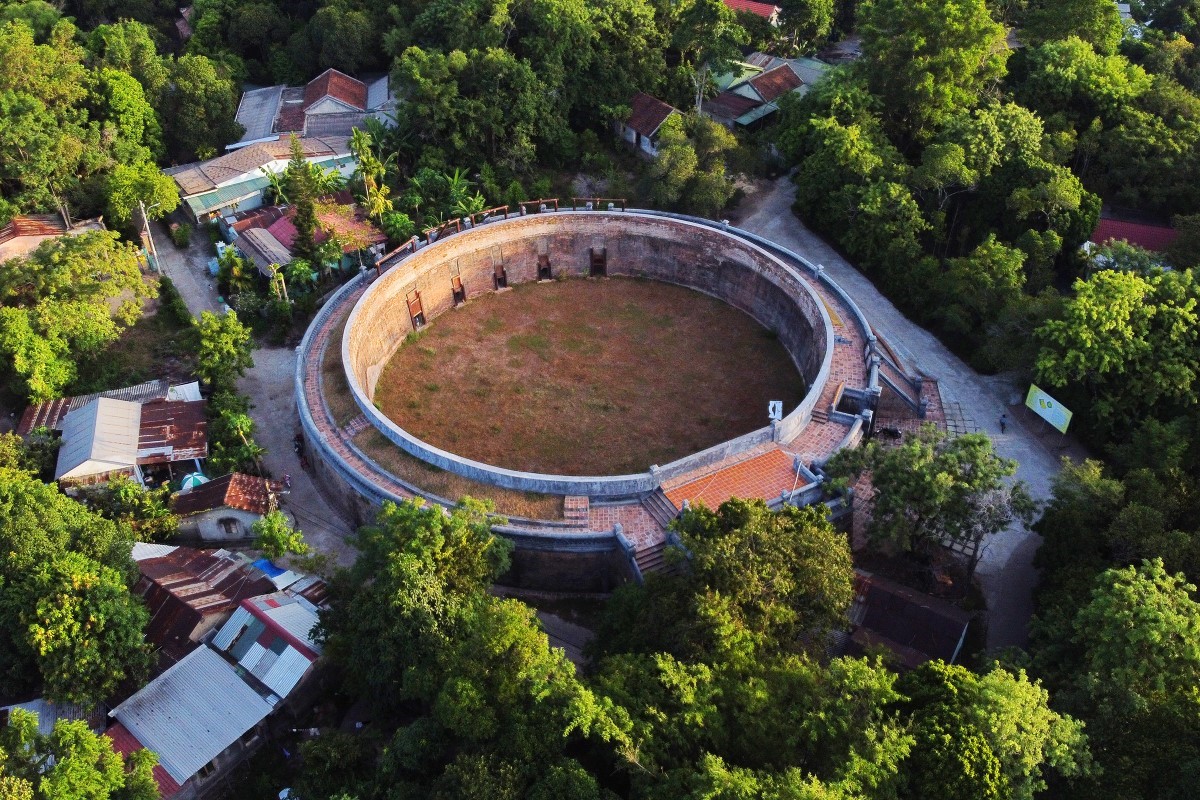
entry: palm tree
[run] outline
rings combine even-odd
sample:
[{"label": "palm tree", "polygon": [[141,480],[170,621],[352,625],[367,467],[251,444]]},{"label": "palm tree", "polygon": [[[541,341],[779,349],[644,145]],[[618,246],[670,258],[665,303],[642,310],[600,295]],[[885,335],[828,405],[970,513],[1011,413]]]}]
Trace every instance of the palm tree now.
[{"label": "palm tree", "polygon": [[376,218],[382,226],[382,215],[393,210],[393,203],[388,197],[391,188],[385,184],[381,184],[375,187],[368,186],[364,200],[364,206],[368,216]]}]

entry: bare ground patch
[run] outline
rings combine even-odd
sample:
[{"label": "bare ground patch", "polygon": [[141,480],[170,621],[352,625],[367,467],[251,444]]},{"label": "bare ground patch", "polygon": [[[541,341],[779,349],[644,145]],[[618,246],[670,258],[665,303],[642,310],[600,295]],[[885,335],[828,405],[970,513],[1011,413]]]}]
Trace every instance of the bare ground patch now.
[{"label": "bare ground patch", "polygon": [[[374,428],[367,428],[354,439],[354,444],[378,464],[398,477],[432,494],[456,501],[466,496],[492,500],[499,514],[549,520],[562,519],[562,497],[513,491],[474,481],[445,471],[412,457],[393,444]],[[348,310],[332,333],[322,359],[324,397],[333,417],[340,428],[361,414],[348,387],[342,365],[340,343],[348,317]]]},{"label": "bare ground patch", "polygon": [[774,334],[724,303],[688,289],[657,282],[619,278],[604,280],[573,280],[515,287],[513,291],[478,297],[463,308],[445,314],[401,347],[381,375],[374,399],[384,413],[418,437],[463,456],[508,468],[559,474],[613,474],[643,471],[766,425],[767,400],[783,400],[788,407],[802,399],[805,384]]}]

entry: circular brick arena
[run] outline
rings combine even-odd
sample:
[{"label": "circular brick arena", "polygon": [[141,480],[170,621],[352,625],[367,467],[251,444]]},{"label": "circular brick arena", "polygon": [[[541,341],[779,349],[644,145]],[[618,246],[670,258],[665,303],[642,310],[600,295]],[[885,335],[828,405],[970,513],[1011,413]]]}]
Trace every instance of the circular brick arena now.
[{"label": "circular brick arena", "polygon": [[[365,421],[403,451],[444,470],[508,489],[597,498],[630,497],[656,489],[663,481],[754,448],[795,439],[811,420],[819,398],[826,394],[834,358],[835,334],[826,299],[810,285],[811,277],[751,241],[706,224],[668,216],[636,212],[563,211],[486,222],[416,250],[391,264],[356,300],[340,342],[346,379]],[[786,400],[782,418],[768,425],[763,395],[745,419],[752,429],[717,429],[731,438],[708,445],[697,439],[698,452],[670,452],[649,463],[608,459],[620,473],[575,474],[559,462],[520,462],[516,443],[513,461],[490,449],[487,461],[470,457],[472,443],[448,439],[453,424],[427,439],[404,427],[406,410],[390,406],[397,381],[407,381],[428,395],[443,393],[439,371],[447,368],[433,357],[421,366],[423,341],[436,341],[439,316],[464,303],[469,307],[487,295],[522,285],[519,294],[557,286],[522,287],[538,281],[591,276],[644,278],[701,292],[723,304],[731,325],[741,311],[771,335],[759,339],[777,344],[788,372],[799,376],[808,391],[770,399]],[[501,442],[512,412],[491,413],[481,397],[457,403],[467,385],[456,385],[438,404],[447,418],[470,413],[473,430],[496,431],[494,441]],[[553,341],[539,341],[536,327],[526,332],[499,312],[482,322],[503,337],[504,357],[539,359],[555,350]],[[703,346],[719,348],[728,339],[723,324],[709,324]],[[413,353],[414,360],[400,379],[388,374],[388,363]],[[705,428],[704,412],[682,410],[680,422],[689,428]],[[713,378],[696,381],[690,392],[716,391]],[[555,363],[556,372],[587,361],[577,358]],[[506,298],[495,297],[476,304],[502,309]],[[779,360],[772,367],[748,363],[746,370],[780,371]],[[610,287],[620,281],[591,281],[583,286]],[[629,398],[630,419],[636,419],[634,400]],[[415,394],[408,394],[400,403],[417,402]],[[865,355],[856,354],[859,376]],[[765,392],[786,390],[767,384]],[[626,348],[621,357],[638,358]],[[454,342],[460,350],[471,343]],[[721,318],[719,304],[712,319]]]},{"label": "circular brick arena", "polygon": [[771,399],[793,408],[804,397],[804,383],[775,333],[711,296],[664,282],[615,277],[518,284],[506,291],[483,293],[435,320],[399,348],[380,375],[372,400],[387,418],[429,444],[476,461],[528,472],[576,475],[633,474],[653,464],[665,464],[763,427]]}]

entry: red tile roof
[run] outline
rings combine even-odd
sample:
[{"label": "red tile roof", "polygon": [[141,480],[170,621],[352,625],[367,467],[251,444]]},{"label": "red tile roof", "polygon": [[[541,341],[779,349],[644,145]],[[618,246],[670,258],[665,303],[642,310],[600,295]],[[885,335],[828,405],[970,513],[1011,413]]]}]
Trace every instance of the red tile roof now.
[{"label": "red tile roof", "polygon": [[770,102],[801,86],[803,82],[799,77],[789,66],[785,64],[755,77],[749,80],[750,85],[762,96],[764,102]]},{"label": "red tile roof", "polygon": [[365,84],[331,67],[306,85],[304,95],[304,109],[307,109],[324,97],[332,97],[356,109],[365,110],[368,92]]},{"label": "red tile roof", "polygon": [[1124,221],[1113,219],[1102,218],[1090,238],[1091,242],[1102,245],[1111,240],[1121,240],[1153,252],[1163,252],[1178,237],[1178,231],[1168,226]]},{"label": "red tile roof", "polygon": [[729,8],[735,11],[752,13],[765,19],[769,19],[778,11],[777,7],[770,3],[756,2],[753,0],[723,0],[724,4]]},{"label": "red tile roof", "polygon": [[[114,751],[127,757],[133,753],[147,748],[121,723],[115,723],[103,732],[111,740]],[[180,786],[161,765],[156,765],[153,769],[153,776],[158,787],[161,800],[168,800],[180,791]]]},{"label": "red tile roof", "polygon": [[625,125],[645,137],[651,137],[672,113],[677,112],[672,106],[647,94],[639,92],[633,98],[631,102],[631,115]]},{"label": "red tile roof", "polygon": [[274,483],[264,478],[238,473],[232,473],[194,488],[187,492],[174,495],[171,499],[171,510],[177,515],[183,517],[220,508],[231,508],[261,515],[266,514],[278,506],[273,492],[278,489]]},{"label": "red tile roof", "polygon": [[206,403],[201,401],[163,401],[143,403],[141,407],[137,464],[151,464],[175,462],[208,457]]},{"label": "red tile roof", "polygon": [[704,102],[703,109],[708,115],[725,119],[734,120],[751,110],[761,105],[761,102],[729,91],[725,91]]}]

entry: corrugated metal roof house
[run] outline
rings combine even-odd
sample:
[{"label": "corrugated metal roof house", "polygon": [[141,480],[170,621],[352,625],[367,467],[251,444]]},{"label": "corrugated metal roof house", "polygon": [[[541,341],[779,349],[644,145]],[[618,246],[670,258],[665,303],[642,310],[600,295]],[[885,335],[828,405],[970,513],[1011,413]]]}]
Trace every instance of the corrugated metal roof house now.
[{"label": "corrugated metal roof house", "polygon": [[306,600],[283,592],[243,600],[239,607],[212,640],[212,647],[225,652],[281,699],[285,699],[306,674],[320,656],[321,648],[312,638],[318,619],[316,608]]},{"label": "corrugated metal roof house", "polygon": [[210,647],[200,646],[109,713],[143,745],[158,754],[161,765],[174,781],[183,785],[255,729],[272,710],[272,705],[240,677],[236,669]]},{"label": "corrugated metal roof house", "polygon": [[146,633],[148,640],[158,647],[166,662],[178,660],[194,649],[204,634],[223,623],[243,599],[273,592],[275,587],[268,577],[250,563],[248,559],[225,550],[200,550],[180,546],[165,552],[144,546],[139,554],[147,556],[136,561],[141,576],[133,591],[145,600],[151,618]]},{"label": "corrugated metal roof house", "polygon": [[59,449],[55,474],[55,480],[87,478],[119,472],[136,472],[141,407],[138,403],[108,398],[98,398],[82,408],[68,414],[63,423],[62,445]]}]

